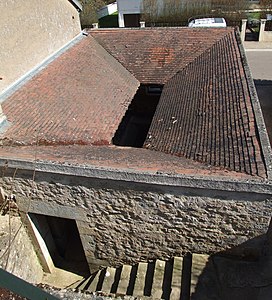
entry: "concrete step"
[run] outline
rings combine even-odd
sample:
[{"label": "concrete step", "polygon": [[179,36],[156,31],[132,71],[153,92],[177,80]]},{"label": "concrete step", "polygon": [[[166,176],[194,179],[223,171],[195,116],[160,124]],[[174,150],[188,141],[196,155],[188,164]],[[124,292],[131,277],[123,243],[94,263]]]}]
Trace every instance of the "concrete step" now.
[{"label": "concrete step", "polygon": [[121,296],[123,295],[127,295],[127,291],[129,284],[130,277],[132,266],[127,265],[123,265],[122,270],[120,277],[120,279],[118,285],[117,292],[116,294]]},{"label": "concrete step", "polygon": [[111,292],[112,286],[114,282],[115,278],[116,270],[117,269],[109,267],[105,269],[107,270],[106,271],[105,276],[102,286],[102,291],[106,294],[110,294]]},{"label": "concrete step", "polygon": [[79,291],[80,290],[97,291],[97,286],[99,281],[99,277],[101,277],[101,271],[98,271],[90,276],[87,281],[83,282],[81,286],[78,287]]},{"label": "concrete step", "polygon": [[43,278],[42,283],[45,284],[57,287],[58,288],[64,288],[68,287],[71,288],[75,287],[84,281],[84,278],[81,276],[68,271],[63,270],[56,267],[52,268],[52,272],[50,273],[45,273]]},{"label": "concrete step", "polygon": [[183,258],[181,257],[174,257],[173,262],[173,268],[171,284],[171,289],[170,300],[178,300],[180,299],[182,279],[183,260]]},{"label": "concrete step", "polygon": [[154,274],[152,286],[151,295],[153,299],[162,299],[163,293],[163,284],[165,267],[166,261],[156,260]]},{"label": "concrete step", "polygon": [[190,300],[195,293],[199,278],[203,272],[209,257],[205,255],[194,254],[183,257],[175,257],[168,261],[157,260],[150,262],[141,262],[133,266],[127,265],[117,268],[108,267],[95,273],[87,279],[78,284],[76,288],[80,290],[87,290],[90,292],[99,292],[103,295],[130,296],[153,299]]},{"label": "concrete step", "polygon": [[209,258],[210,257],[206,255],[194,254],[193,253],[192,257],[191,280],[190,295],[192,296],[193,293],[195,293],[196,287],[198,283],[198,279],[203,272],[203,270],[204,270]]},{"label": "concrete step", "polygon": [[137,272],[136,277],[135,283],[133,291],[133,296],[137,297],[140,296],[144,296],[145,281],[148,265],[148,263],[147,263],[142,262],[138,264]]}]

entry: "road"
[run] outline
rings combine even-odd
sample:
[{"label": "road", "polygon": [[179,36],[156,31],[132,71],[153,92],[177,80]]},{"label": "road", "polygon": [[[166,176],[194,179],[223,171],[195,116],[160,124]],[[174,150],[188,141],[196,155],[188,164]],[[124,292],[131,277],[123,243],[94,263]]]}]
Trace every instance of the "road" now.
[{"label": "road", "polygon": [[245,42],[246,55],[253,77],[258,95],[261,104],[262,110],[271,144],[272,144],[272,43]]}]

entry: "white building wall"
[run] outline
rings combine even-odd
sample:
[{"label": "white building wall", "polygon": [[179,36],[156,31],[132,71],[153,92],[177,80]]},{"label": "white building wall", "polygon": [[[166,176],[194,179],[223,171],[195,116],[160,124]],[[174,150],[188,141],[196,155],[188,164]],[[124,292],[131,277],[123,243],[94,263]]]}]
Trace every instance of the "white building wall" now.
[{"label": "white building wall", "polygon": [[110,15],[116,12],[117,10],[117,3],[115,2],[113,3],[112,3],[103,7],[97,11],[97,15],[99,19],[106,16]]},{"label": "white building wall", "polygon": [[140,14],[142,5],[142,0],[118,0],[117,3],[118,11],[118,15],[119,27],[125,27],[124,20],[124,14]]}]

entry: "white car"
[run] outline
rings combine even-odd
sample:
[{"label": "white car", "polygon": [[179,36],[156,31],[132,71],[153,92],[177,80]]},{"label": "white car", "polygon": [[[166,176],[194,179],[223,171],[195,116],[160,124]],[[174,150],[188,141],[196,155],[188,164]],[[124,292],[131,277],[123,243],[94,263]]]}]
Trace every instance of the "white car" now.
[{"label": "white car", "polygon": [[200,19],[191,19],[189,22],[188,27],[193,27],[193,28],[197,27],[201,27],[217,28],[217,27],[222,28],[227,27],[227,26],[226,22],[224,18],[202,18]]}]

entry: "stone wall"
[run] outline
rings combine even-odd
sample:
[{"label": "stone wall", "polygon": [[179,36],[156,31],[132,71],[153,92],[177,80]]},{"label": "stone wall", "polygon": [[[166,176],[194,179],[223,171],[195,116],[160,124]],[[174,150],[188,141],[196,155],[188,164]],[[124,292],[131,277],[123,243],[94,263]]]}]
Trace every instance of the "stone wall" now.
[{"label": "stone wall", "polygon": [[[16,216],[11,216],[9,221],[9,214],[4,216],[0,216],[0,267],[13,274],[29,282],[34,283],[40,283],[43,275],[43,271],[39,262],[31,241],[25,228],[21,221],[20,217]],[[8,251],[8,248],[10,241],[11,243],[10,251]],[[11,235],[8,233],[11,232]]]},{"label": "stone wall", "polygon": [[0,25],[1,29],[0,34],[0,38],[1,42],[0,47],[1,58],[0,63],[0,93],[22,76],[40,63],[50,55],[54,53],[80,33],[81,32],[78,10],[67,0],[54,0],[48,1],[38,0],[34,1],[28,0],[23,1],[19,0],[2,0],[0,3]]},{"label": "stone wall", "polygon": [[114,265],[122,263],[129,263],[156,258],[165,258],[175,255],[182,255],[186,252],[205,253],[213,253],[235,247],[266,233],[272,212],[272,203],[270,195],[244,192],[226,192],[219,190],[190,188],[148,184],[60,175],[37,173],[35,182],[31,182],[31,174],[23,174],[19,172],[14,180],[9,177],[4,177],[1,184],[6,192],[13,190],[21,211],[43,214],[76,220],[87,259],[91,266],[100,265]]}]

